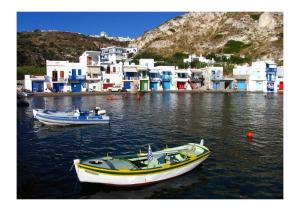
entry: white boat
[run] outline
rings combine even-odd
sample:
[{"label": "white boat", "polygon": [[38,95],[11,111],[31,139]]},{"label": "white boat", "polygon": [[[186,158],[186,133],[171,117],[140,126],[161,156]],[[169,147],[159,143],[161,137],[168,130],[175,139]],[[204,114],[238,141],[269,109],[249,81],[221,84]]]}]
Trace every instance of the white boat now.
[{"label": "white boat", "polygon": [[106,115],[106,111],[102,110],[98,107],[95,108],[95,109],[87,111],[81,111],[78,109],[73,110],[75,111],[62,111],[46,109],[33,109],[33,114],[34,118],[35,118],[44,124],[49,125],[77,125],[94,124],[98,124],[109,123],[110,118]]},{"label": "white boat", "polygon": [[210,153],[209,149],[203,145],[203,139],[200,144],[192,143],[177,147],[164,149],[160,151],[144,153],[134,154],[134,155],[110,157],[110,156],[88,159],[83,160],[77,159],[74,160],[74,164],[78,178],[80,182],[98,183],[116,186],[136,186],[149,184],[176,177],[190,171],[196,167],[208,157]]}]

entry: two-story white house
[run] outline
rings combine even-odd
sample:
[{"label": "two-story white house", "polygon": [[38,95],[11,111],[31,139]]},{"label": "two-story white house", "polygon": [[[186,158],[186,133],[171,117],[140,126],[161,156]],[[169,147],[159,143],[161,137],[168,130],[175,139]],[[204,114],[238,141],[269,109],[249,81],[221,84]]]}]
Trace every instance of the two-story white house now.
[{"label": "two-story white house", "polygon": [[174,76],[174,80],[173,80],[175,83],[178,91],[179,90],[190,90],[192,89],[189,83],[189,81],[191,74],[190,70],[184,69],[177,69],[173,72],[175,72]]},{"label": "two-story white house", "polygon": [[68,79],[70,88],[68,89],[71,90],[73,92],[82,92],[87,90],[86,77],[86,69],[84,65],[80,63],[69,63],[68,68]]},{"label": "two-story white house", "polygon": [[79,57],[79,61],[86,70],[86,81],[87,89],[90,91],[101,91],[102,89],[103,84],[102,82],[103,80],[101,68],[101,52],[99,51],[86,51]]},{"label": "two-story white house", "polygon": [[118,86],[123,86],[123,64],[124,63],[120,62],[116,64],[101,64],[101,68],[103,77],[103,90],[107,90],[109,87]]},{"label": "two-story white house", "polygon": [[101,61],[107,63],[112,64],[116,64],[120,62],[121,62],[127,58],[126,53],[126,48],[121,47],[111,46],[112,47],[101,48]]},{"label": "two-story white house", "polygon": [[68,83],[69,73],[69,61],[54,61],[46,60],[46,70],[49,81],[48,88],[55,92],[65,92],[69,91]]}]

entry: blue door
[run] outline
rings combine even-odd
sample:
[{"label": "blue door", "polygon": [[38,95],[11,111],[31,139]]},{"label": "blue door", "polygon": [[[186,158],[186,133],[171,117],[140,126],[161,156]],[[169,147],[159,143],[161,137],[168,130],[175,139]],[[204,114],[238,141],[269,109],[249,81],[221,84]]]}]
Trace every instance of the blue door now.
[{"label": "blue door", "polygon": [[246,85],[245,81],[237,81],[237,90],[240,91],[246,91]]},{"label": "blue door", "polygon": [[158,82],[150,82],[150,89],[157,90],[158,90]]},{"label": "blue door", "polygon": [[75,80],[76,80],[76,69],[72,69],[72,79]]},{"label": "blue door", "polygon": [[131,81],[125,81],[124,84],[124,89],[131,89],[130,82]]},{"label": "blue door", "polygon": [[44,85],[43,81],[32,81],[32,91],[35,92],[43,92],[44,90]]},{"label": "blue door", "polygon": [[81,83],[71,83],[71,88],[72,92],[81,92]]},{"label": "blue door", "polygon": [[163,89],[165,90],[169,90],[171,87],[171,83],[169,82],[163,82]]},{"label": "blue door", "polygon": [[64,84],[62,83],[53,83],[53,88],[55,92],[62,92],[64,89]]},{"label": "blue door", "polygon": [[213,85],[213,89],[215,90],[219,90],[220,88],[220,83],[218,82],[214,82]]},{"label": "blue door", "polygon": [[256,82],[256,91],[263,91],[263,83],[261,82]]}]

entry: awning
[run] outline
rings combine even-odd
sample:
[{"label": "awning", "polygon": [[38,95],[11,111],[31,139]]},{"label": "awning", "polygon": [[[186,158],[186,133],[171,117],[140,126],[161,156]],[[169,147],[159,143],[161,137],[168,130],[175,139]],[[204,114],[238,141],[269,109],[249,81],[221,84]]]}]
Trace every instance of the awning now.
[{"label": "awning", "polygon": [[249,76],[247,75],[234,75],[233,78],[237,80],[248,80],[249,78]]},{"label": "awning", "polygon": [[135,72],[136,74],[137,70],[136,68],[131,68],[133,69],[124,69],[124,72]]},{"label": "awning", "polygon": [[150,70],[149,73],[159,73],[159,71],[157,70]]}]

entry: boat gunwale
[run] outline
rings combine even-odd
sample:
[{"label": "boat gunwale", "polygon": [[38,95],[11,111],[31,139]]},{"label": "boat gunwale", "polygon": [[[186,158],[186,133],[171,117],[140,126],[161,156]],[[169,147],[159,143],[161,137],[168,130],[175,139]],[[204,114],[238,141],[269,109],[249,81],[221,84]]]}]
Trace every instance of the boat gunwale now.
[{"label": "boat gunwale", "polygon": [[174,169],[183,167],[187,165],[195,162],[201,159],[202,158],[208,157],[211,152],[209,152],[211,151],[201,147],[204,151],[204,152],[194,157],[192,157],[185,161],[177,163],[172,164],[168,164],[164,166],[157,167],[146,169],[112,169],[102,168],[91,166],[87,164],[77,163],[79,164],[77,164],[80,169],[94,173],[101,173],[105,174],[116,175],[125,176],[142,174],[142,175],[146,174],[159,173],[167,171]]},{"label": "boat gunwale", "polygon": [[66,116],[59,116],[53,115],[37,112],[36,116],[37,120],[39,118],[37,117],[51,120],[66,121],[85,121],[92,122],[105,121],[109,121],[110,117],[106,115],[94,116],[90,116],[91,118],[98,117],[95,119],[88,119],[87,117],[89,116],[84,116],[85,118],[78,118],[78,120],[76,116],[70,116],[72,115]]}]

